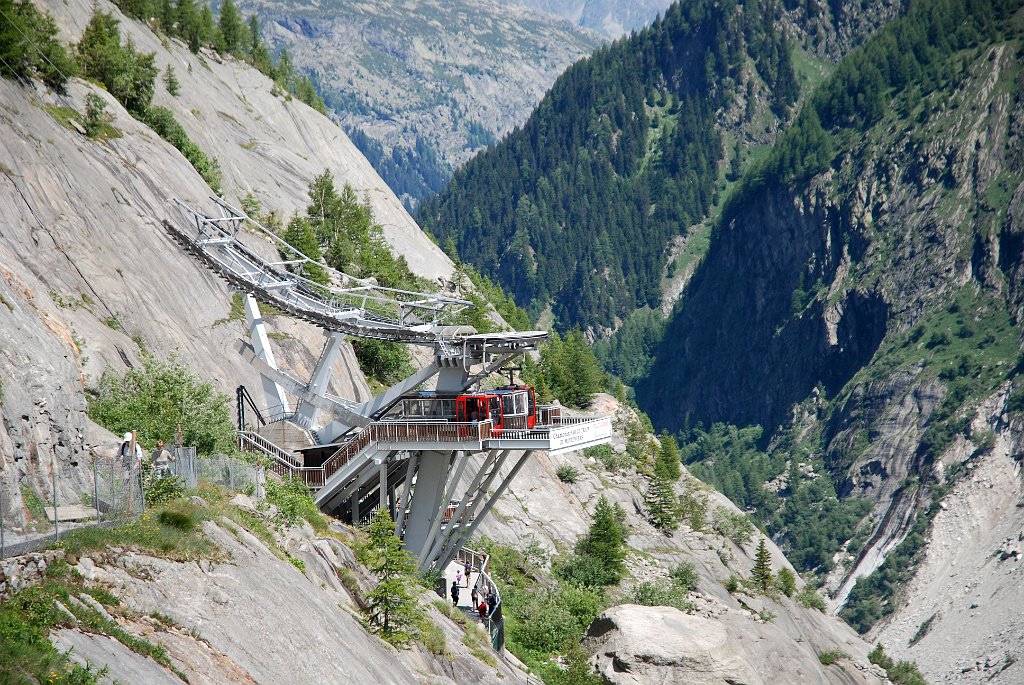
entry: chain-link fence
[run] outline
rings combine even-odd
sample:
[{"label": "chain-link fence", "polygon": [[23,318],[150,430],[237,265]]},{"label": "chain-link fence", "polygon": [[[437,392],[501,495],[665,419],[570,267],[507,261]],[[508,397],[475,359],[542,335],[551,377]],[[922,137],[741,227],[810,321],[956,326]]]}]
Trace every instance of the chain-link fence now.
[{"label": "chain-link fence", "polygon": [[137,467],[125,469],[117,459],[106,459],[96,456],[83,468],[76,462],[64,466],[68,471],[60,473],[60,465],[52,465],[18,472],[16,485],[8,481],[0,486],[0,558],[23,554],[47,545],[72,530],[98,525],[113,525],[139,513],[144,507],[141,469]]},{"label": "chain-link fence", "polygon": [[186,488],[194,488],[199,481],[210,482],[260,498],[264,496],[265,486],[265,471],[262,466],[224,455],[215,455],[198,457],[195,448],[174,448],[175,459],[170,464],[170,470],[172,474],[182,479]]}]

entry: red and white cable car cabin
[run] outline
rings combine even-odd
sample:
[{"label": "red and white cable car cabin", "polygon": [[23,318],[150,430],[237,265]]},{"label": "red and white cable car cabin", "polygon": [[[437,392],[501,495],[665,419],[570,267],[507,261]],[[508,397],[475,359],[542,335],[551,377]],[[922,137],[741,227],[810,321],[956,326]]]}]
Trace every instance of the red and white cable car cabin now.
[{"label": "red and white cable car cabin", "polygon": [[484,421],[489,419],[492,423],[492,435],[499,435],[506,429],[532,429],[536,423],[536,405],[534,389],[528,386],[508,386],[481,393],[460,395],[456,400],[456,421],[461,422]]}]

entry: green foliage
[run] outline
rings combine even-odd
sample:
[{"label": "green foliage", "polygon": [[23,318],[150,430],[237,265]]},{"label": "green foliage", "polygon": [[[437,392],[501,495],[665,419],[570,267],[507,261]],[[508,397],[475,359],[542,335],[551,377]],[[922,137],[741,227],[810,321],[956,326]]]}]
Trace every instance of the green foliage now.
[{"label": "green foliage", "polygon": [[304,561],[295,557],[289,556],[288,561],[297,569],[304,574],[306,570]]},{"label": "green foliage", "polygon": [[693,531],[703,532],[707,524],[707,513],[709,505],[707,496],[701,492],[690,489],[679,497],[680,509],[681,517],[690,527]]},{"label": "green foliage", "polygon": [[177,97],[180,92],[180,83],[177,77],[174,69],[172,65],[168,64],[165,70],[163,80],[167,92],[173,97]]},{"label": "green foliage", "polygon": [[30,0],[0,0],[0,77],[22,79],[37,77],[56,92],[64,93],[67,79],[78,75],[78,65],[58,39],[58,28],[52,18],[47,14],[38,10]]},{"label": "green foliage", "polygon": [[555,665],[549,665],[543,671],[544,682],[548,685],[602,685],[605,681],[596,673],[587,653],[581,647],[577,646],[569,649],[564,658],[565,668],[559,668]]},{"label": "green foliage", "polygon": [[561,584],[555,588],[535,588],[531,591],[513,590],[503,594],[506,620],[506,634],[511,647],[528,660],[542,660],[549,655],[565,652],[578,644],[584,632],[604,606],[603,594],[597,589],[568,584]]},{"label": "green foliage", "polygon": [[[519,302],[528,303],[535,316],[551,303],[558,330],[611,328],[640,307],[658,308],[666,245],[684,227],[694,224],[710,210],[724,150],[714,116],[738,94],[732,84],[750,61],[776,98],[772,109],[783,114],[798,94],[786,33],[774,29],[780,6],[771,3],[721,4],[706,0],[674,4],[647,29],[602,48],[569,68],[556,82],[523,127],[458,169],[446,191],[423,202],[417,218],[443,244],[450,238],[457,243],[459,254],[503,286]],[[629,362],[627,355],[615,355],[629,367],[643,367],[644,361]]]},{"label": "green foliage", "polygon": [[654,467],[654,475],[672,482],[677,481],[681,475],[681,454],[675,437],[663,431],[660,437],[660,446]]},{"label": "green foliage", "polygon": [[879,621],[897,609],[900,598],[900,591],[913,576],[924,553],[925,542],[936,507],[932,505],[929,510],[918,515],[909,533],[887,556],[884,562],[868,576],[859,578],[849,594],[845,606],[838,614],[862,635]]},{"label": "green foliage", "polygon": [[792,597],[797,592],[796,577],[792,570],[787,567],[783,567],[779,571],[776,578],[776,585],[783,594],[788,597]]},{"label": "green foliage", "polygon": [[403,645],[411,640],[415,627],[422,618],[422,613],[417,604],[414,591],[417,586],[415,575],[416,564],[410,553],[403,549],[401,540],[394,536],[394,523],[385,507],[376,512],[367,531],[369,539],[363,551],[368,569],[377,577],[377,585],[367,594],[367,603],[364,613],[371,631],[395,646]]},{"label": "green foliage", "polygon": [[135,118],[144,119],[150,106],[155,88],[155,79],[159,71],[155,64],[155,53],[144,54],[137,51],[130,39],[122,46],[118,20],[111,15],[97,10],[93,14],[83,33],[78,45],[78,57],[84,75],[100,82]]},{"label": "green foliage", "polygon": [[104,551],[110,546],[117,546],[141,551],[155,556],[180,561],[195,561],[200,559],[219,558],[221,551],[203,535],[200,522],[216,517],[214,509],[199,506],[187,500],[179,499],[149,509],[141,516],[127,523],[109,529],[93,527],[74,530],[61,540],[61,546],[69,553],[81,554],[92,551]]},{"label": "green foliage", "polygon": [[556,569],[556,573],[566,581],[588,586],[597,586],[610,585],[618,582],[625,572],[624,560],[626,555],[625,543],[627,532],[625,521],[625,511],[617,504],[611,504],[603,494],[596,504],[593,521],[587,535],[577,543],[575,553],[567,562]]},{"label": "green foliage", "polygon": [[[511,296],[506,294],[500,285],[478,271],[470,265],[456,259],[456,270],[453,278],[458,284],[463,274],[467,277],[474,287],[505,321],[514,330],[529,330],[532,325],[526,311],[519,307]],[[481,332],[486,331],[471,323]]]},{"label": "green foliage", "polygon": [[575,330],[570,332],[563,338],[554,332],[550,342],[541,346],[539,364],[524,360],[523,378],[526,382],[535,387],[541,401],[556,399],[567,406],[581,408],[588,405],[596,393],[607,387],[606,379],[593,352],[580,332]]},{"label": "green foliage", "polygon": [[374,379],[383,386],[389,386],[409,376],[414,370],[410,361],[407,347],[400,343],[364,338],[349,338],[362,372],[368,377]]},{"label": "green foliage", "polygon": [[572,484],[576,482],[581,474],[579,470],[568,464],[561,464],[556,470],[556,475],[561,482],[569,484]]},{"label": "green foliage", "polygon": [[147,506],[155,506],[166,503],[184,496],[184,482],[176,476],[168,475],[162,478],[158,478],[154,469],[146,461],[145,466],[146,473],[143,480],[143,489],[145,500]]},{"label": "green foliage", "polygon": [[652,479],[645,496],[648,518],[653,525],[667,534],[671,534],[678,528],[682,515],[682,510],[673,486],[673,480],[663,475],[655,475]]},{"label": "green foliage", "polygon": [[139,442],[152,446],[159,438],[169,442],[173,439],[178,423],[182,426],[185,444],[194,445],[201,454],[232,450],[234,446],[234,426],[231,418],[230,397],[215,391],[211,382],[201,380],[176,356],[165,362],[143,352],[141,366],[127,370],[122,378],[108,368],[101,377],[96,395],[89,397],[88,412],[91,419],[116,434],[136,431]]},{"label": "green foliage", "polygon": [[209,157],[190,139],[184,129],[177,121],[169,109],[159,106],[149,108],[144,120],[158,135],[180,151],[215,193],[220,194],[222,177],[218,161],[214,158]]},{"label": "green foliage", "polygon": [[287,229],[281,238],[298,252],[287,249],[280,248],[282,260],[296,260],[304,257],[310,260],[297,265],[290,265],[289,269],[304,278],[321,285],[329,284],[330,279],[324,267],[319,263],[322,257],[320,248],[311,225],[304,217],[295,216],[289,223]]},{"label": "green foliage", "polygon": [[278,507],[280,514],[288,524],[295,524],[303,520],[309,523],[315,530],[322,531],[326,530],[326,525],[307,488],[301,480],[280,480],[273,478],[268,478],[266,482],[267,500]]},{"label": "green foliage", "polygon": [[883,668],[891,682],[895,685],[928,685],[915,662],[907,661],[896,662],[885,653],[882,643],[878,643],[868,655],[870,662]]},{"label": "green foliage", "polygon": [[605,469],[614,472],[626,470],[634,465],[633,459],[625,452],[618,454],[610,445],[604,444],[584,449],[584,455],[589,458],[593,458],[601,462]]},{"label": "green foliage", "polygon": [[655,582],[642,582],[635,586],[632,593],[631,602],[645,606],[667,606],[676,608],[685,613],[692,613],[696,608],[694,604],[687,600],[687,590],[677,583]]},{"label": "green foliage", "polygon": [[771,566],[771,555],[767,548],[765,539],[761,537],[755,556],[755,561],[752,573],[752,578],[753,582],[761,593],[767,594],[774,586],[774,576]]},{"label": "green foliage", "polygon": [[104,126],[109,126],[110,114],[105,112],[106,102],[103,98],[94,93],[88,93],[85,99],[85,106],[86,110],[83,124],[87,135],[91,138],[98,138],[104,130]]},{"label": "green foliage", "polygon": [[156,515],[156,520],[161,524],[183,532],[192,532],[197,528],[199,521],[195,508],[183,502],[178,502],[159,509]]},{"label": "green foliage", "polygon": [[685,592],[696,590],[698,585],[699,577],[692,563],[686,562],[682,562],[671,570],[670,575],[674,583],[678,586]]},{"label": "green foliage", "polygon": [[827,607],[824,599],[809,582],[796,595],[797,599],[803,607],[808,608],[815,609],[823,613],[825,612]]},{"label": "green foliage", "polygon": [[714,511],[712,517],[712,529],[739,545],[749,543],[756,528],[750,518],[741,512],[734,512],[725,507],[717,506]]},{"label": "green foliage", "polygon": [[827,666],[832,665],[843,659],[849,659],[850,655],[840,650],[831,650],[819,653],[818,657],[821,664]]},{"label": "green foliage", "polygon": [[593,349],[603,368],[629,385],[646,376],[650,371],[658,345],[662,340],[665,328],[665,320],[659,309],[645,306],[629,314],[613,335],[595,342]]}]

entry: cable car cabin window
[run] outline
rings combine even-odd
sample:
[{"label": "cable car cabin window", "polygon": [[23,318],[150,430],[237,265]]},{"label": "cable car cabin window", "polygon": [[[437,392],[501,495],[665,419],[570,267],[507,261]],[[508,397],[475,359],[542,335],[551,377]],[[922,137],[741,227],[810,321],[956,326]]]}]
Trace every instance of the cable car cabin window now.
[{"label": "cable car cabin window", "polygon": [[500,398],[496,396],[489,396],[489,408],[490,410],[489,415],[494,427],[496,428],[500,428],[502,423],[502,411]]},{"label": "cable car cabin window", "polygon": [[501,396],[502,406],[502,411],[505,416],[513,415],[518,413],[515,407],[515,394],[506,394]]}]

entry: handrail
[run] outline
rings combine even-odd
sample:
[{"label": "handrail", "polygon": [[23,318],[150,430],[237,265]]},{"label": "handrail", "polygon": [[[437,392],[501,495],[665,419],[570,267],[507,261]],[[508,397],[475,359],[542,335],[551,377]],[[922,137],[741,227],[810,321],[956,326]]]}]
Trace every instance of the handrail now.
[{"label": "handrail", "polygon": [[[484,588],[495,597],[495,603],[486,616],[487,627],[494,651],[502,652],[504,644],[504,625],[501,596],[497,586],[489,574],[489,555],[483,552],[479,552],[466,548],[459,548],[455,558],[462,564],[469,563],[472,569],[476,570],[478,574],[477,580],[474,586],[478,593]],[[479,568],[475,562],[480,559]]]}]

